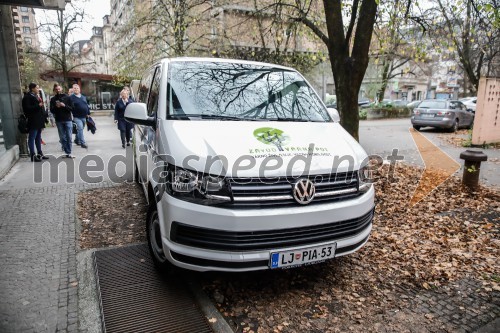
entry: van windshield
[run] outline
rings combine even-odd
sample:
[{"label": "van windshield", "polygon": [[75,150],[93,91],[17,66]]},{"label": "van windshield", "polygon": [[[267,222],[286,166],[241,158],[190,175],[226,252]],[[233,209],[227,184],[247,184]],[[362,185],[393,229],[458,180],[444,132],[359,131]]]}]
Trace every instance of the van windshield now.
[{"label": "van windshield", "polygon": [[168,119],[190,120],[195,119],[240,120],[308,121],[319,122],[330,121],[330,118],[320,100],[301,75],[296,72],[279,68],[251,64],[225,63],[197,61],[193,62],[173,62],[169,65],[168,84]]}]

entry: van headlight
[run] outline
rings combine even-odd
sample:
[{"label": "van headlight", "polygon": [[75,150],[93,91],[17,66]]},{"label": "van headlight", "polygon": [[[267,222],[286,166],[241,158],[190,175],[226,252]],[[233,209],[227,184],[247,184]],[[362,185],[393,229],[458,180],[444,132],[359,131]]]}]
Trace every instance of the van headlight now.
[{"label": "van headlight", "polygon": [[195,190],[199,186],[199,182],[198,175],[195,173],[187,170],[179,169],[175,169],[173,174],[172,185],[172,189],[174,192],[185,193],[189,193]]},{"label": "van headlight", "polygon": [[231,201],[228,187],[225,179],[226,178],[192,171],[172,166],[170,172],[171,177],[170,188],[171,195],[183,200],[208,205],[221,203]]},{"label": "van headlight", "polygon": [[359,191],[363,193],[367,192],[372,186],[373,180],[373,171],[368,164],[361,167],[358,172],[359,186]]}]

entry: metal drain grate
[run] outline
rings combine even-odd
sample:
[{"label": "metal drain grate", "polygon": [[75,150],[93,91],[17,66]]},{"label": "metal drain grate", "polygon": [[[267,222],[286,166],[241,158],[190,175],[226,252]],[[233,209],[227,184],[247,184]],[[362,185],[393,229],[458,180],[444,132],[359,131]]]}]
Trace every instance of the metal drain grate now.
[{"label": "metal drain grate", "polygon": [[146,244],[142,244],[115,249],[96,251],[94,255],[96,276],[101,305],[101,313],[103,325],[103,331],[108,333],[119,332],[173,332],[177,333],[186,332],[212,332],[207,320],[197,307],[195,300],[182,278],[174,275],[170,277],[163,277],[156,271]]}]

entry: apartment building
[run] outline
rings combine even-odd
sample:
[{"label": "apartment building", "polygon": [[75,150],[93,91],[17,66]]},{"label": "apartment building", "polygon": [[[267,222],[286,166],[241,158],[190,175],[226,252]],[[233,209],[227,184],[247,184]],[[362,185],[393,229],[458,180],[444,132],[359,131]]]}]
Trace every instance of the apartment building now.
[{"label": "apartment building", "polygon": [[40,50],[40,44],[37,26],[34,9],[29,7],[17,6],[17,14],[19,22],[17,25],[20,29],[19,31],[24,49],[32,48],[36,50]]}]

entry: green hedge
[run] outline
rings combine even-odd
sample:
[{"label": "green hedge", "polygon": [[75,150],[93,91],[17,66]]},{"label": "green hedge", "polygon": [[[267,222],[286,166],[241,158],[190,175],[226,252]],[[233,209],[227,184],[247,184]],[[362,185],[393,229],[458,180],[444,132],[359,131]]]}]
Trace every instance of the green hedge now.
[{"label": "green hedge", "polygon": [[393,118],[403,118],[410,117],[411,115],[411,111],[409,108],[405,107],[401,108],[393,107],[377,107],[373,108],[367,109],[367,119]]}]

